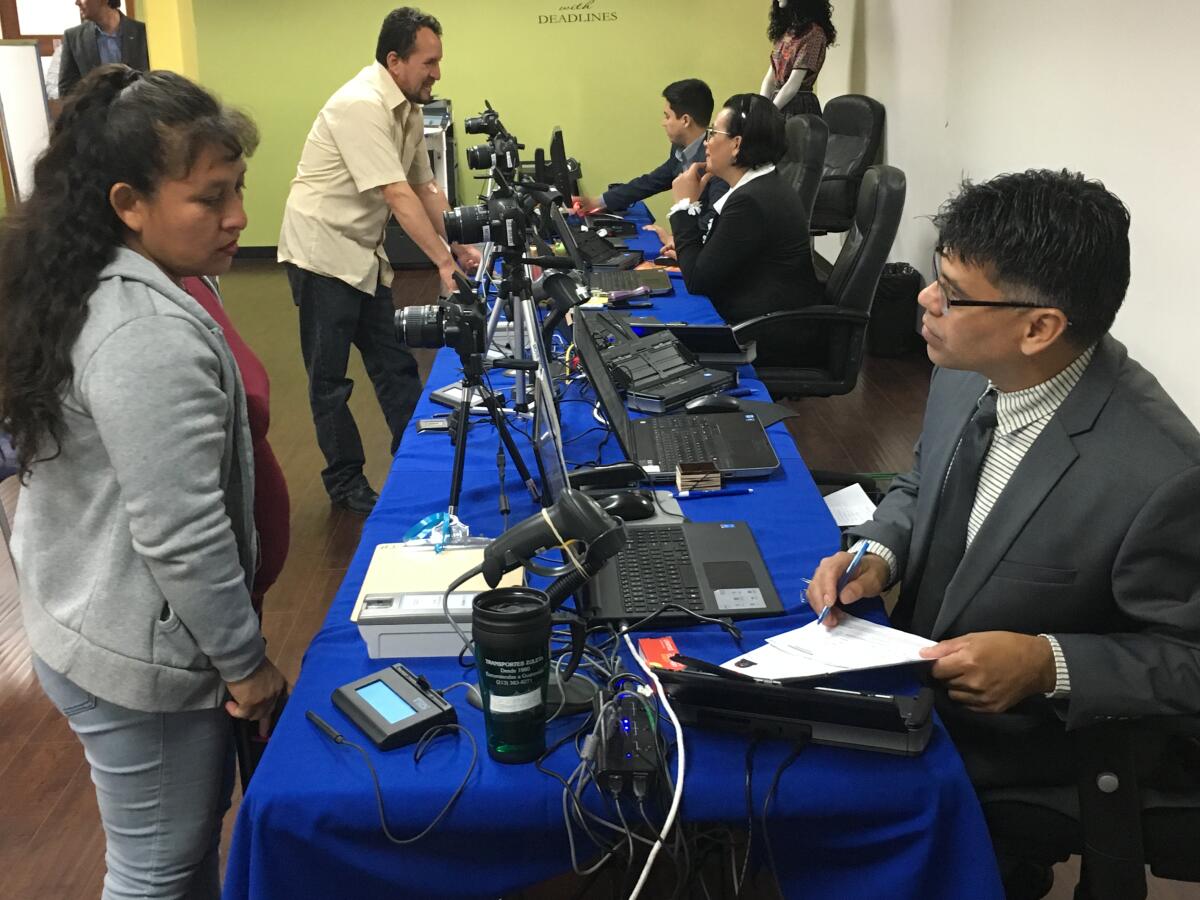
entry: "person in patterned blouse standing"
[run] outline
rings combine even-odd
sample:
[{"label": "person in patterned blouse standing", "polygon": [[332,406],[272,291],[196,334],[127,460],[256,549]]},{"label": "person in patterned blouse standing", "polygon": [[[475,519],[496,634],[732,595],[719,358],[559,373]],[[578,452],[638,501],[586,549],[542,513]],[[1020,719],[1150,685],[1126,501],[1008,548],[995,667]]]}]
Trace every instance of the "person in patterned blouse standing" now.
[{"label": "person in patterned blouse standing", "polygon": [[772,101],[786,117],[802,114],[822,114],[821,106],[814,92],[815,83],[825,60],[827,46],[836,42],[836,30],[831,20],[832,10],[829,0],[772,0],[768,31],[772,46],[770,64],[759,92]]}]

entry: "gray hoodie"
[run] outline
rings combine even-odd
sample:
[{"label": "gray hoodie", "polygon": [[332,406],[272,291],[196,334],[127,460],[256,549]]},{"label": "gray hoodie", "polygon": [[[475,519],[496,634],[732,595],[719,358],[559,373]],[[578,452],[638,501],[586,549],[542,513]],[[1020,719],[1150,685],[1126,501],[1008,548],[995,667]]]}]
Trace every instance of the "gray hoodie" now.
[{"label": "gray hoodie", "polygon": [[264,659],[264,644],[248,593],[256,562],[252,452],[243,386],[233,357],[218,325],[193,299],[143,256],[121,247],[88,300],[89,314],[72,352],[73,378],[64,398],[65,434],[59,456],[36,464],[20,501],[12,535],[25,624],[33,651],[50,666],[86,690],[115,704],[142,711],[178,711],[216,707],[224,700],[224,682],[247,678]]}]

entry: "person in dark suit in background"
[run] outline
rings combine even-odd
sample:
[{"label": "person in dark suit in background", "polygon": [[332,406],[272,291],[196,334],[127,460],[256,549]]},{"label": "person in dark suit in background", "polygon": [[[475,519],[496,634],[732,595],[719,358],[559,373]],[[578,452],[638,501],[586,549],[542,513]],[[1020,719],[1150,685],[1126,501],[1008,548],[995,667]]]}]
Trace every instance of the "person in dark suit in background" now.
[{"label": "person in dark suit in background", "polygon": [[[580,214],[608,211],[621,212],[637,202],[669,190],[674,179],[692,164],[705,162],[705,134],[711,118],[714,102],[710,88],[700,79],[686,79],[669,84],[663,91],[664,103],[662,126],[673,148],[666,161],[649,173],[640,176],[627,183],[612,185],[598,200],[586,196],[575,198],[575,211]],[[719,179],[715,179],[707,184],[700,201],[704,209],[709,210],[729,186]],[[669,244],[669,237],[660,231],[660,238]]]},{"label": "person in dark suit in background", "polygon": [[[796,192],[775,170],[786,149],[783,117],[770,101],[758,94],[740,94],[729,98],[706,134],[707,164],[694,164],[676,178],[672,187],[676,200],[670,218],[679,264],[689,293],[706,294],[724,319],[732,324],[774,311],[798,308],[819,302],[823,294],[813,268],[808,221]],[[700,198],[713,178],[722,178],[731,187],[714,205],[715,216],[706,234],[702,225]]]},{"label": "person in dark suit in background", "polygon": [[138,71],[149,71],[147,35],[144,23],[129,18],[119,11],[120,0],[74,0],[83,20],[80,25],[71,28],[64,32],[58,81],[59,97],[63,98],[89,71],[103,64],[122,63]]},{"label": "person in dark suit in background", "polygon": [[[1156,381],[1108,332],[1126,293],[1129,271],[1128,210],[1103,185],[1068,172],[1030,171],[964,187],[934,218],[938,232],[934,281],[919,295],[929,358],[936,364],[913,471],[897,478],[871,521],[850,530],[869,551],[839,596],[835,588],[851,557],[840,552],[820,562],[807,596],[814,610],[873,596],[898,580],[902,589],[892,622],[939,643],[923,652],[940,687],[939,709],[977,789],[1032,785],[1039,790],[1076,783],[1067,731],[1113,718],[1200,713],[1200,434]],[[1019,864],[1001,854],[1001,871],[1010,898],[1041,897],[1054,880],[1048,866]],[[1148,756],[1141,785],[1152,787],[1190,750],[1177,741]]]}]

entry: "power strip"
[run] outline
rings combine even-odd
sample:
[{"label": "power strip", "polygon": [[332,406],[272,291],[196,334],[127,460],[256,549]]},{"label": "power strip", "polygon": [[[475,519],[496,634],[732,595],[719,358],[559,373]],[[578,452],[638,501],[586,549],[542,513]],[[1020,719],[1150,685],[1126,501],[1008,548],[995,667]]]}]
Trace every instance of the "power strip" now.
[{"label": "power strip", "polygon": [[615,795],[636,784],[639,795],[644,796],[652,787],[659,768],[659,752],[657,726],[644,702],[626,693],[603,707],[600,744],[597,760],[596,780],[601,787]]}]

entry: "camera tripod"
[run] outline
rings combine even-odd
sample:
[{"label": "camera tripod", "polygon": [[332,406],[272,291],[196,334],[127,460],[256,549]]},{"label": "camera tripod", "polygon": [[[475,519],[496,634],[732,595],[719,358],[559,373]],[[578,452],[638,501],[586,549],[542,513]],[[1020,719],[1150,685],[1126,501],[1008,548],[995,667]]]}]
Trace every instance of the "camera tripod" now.
[{"label": "camera tripod", "polygon": [[[486,389],[483,379],[484,365],[484,353],[460,354],[463,367],[462,391],[457,412],[454,431],[455,453],[448,508],[449,515],[456,515],[460,501],[473,396],[478,392],[479,397],[500,437],[509,456],[534,501],[540,504],[541,494],[512,437],[495,393]],[[524,360],[507,360],[513,367],[523,371],[536,367],[536,363]]]}]

